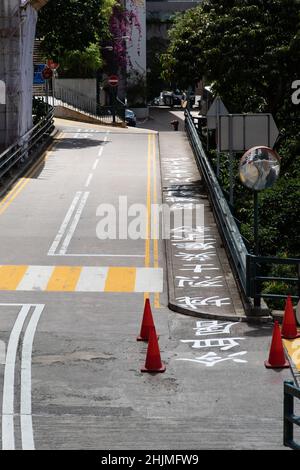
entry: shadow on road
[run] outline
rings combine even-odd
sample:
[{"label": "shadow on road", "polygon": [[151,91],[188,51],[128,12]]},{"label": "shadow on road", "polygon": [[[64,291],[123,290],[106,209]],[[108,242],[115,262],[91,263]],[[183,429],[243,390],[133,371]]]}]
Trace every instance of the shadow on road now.
[{"label": "shadow on road", "polygon": [[149,107],[149,118],[146,122],[138,123],[138,127],[141,128],[152,130],[160,132],[174,132],[173,127],[170,122],[174,120],[179,120],[179,131],[184,131],[184,110],[180,108],[158,107]]},{"label": "shadow on road", "polygon": [[89,138],[63,138],[63,139],[59,141],[56,147],[58,149],[82,149],[92,147],[98,147],[107,143],[102,140],[98,140]]}]

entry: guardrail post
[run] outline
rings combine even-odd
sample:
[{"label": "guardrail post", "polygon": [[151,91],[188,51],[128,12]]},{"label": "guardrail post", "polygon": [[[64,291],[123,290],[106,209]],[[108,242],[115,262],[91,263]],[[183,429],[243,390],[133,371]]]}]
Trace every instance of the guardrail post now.
[{"label": "guardrail post", "polygon": [[284,408],[283,412],[284,420],[284,437],[283,442],[284,446],[290,446],[294,439],[293,427],[293,423],[290,419],[294,414],[294,396],[289,393],[288,388],[289,385],[293,386],[294,385],[293,381],[284,381]]}]

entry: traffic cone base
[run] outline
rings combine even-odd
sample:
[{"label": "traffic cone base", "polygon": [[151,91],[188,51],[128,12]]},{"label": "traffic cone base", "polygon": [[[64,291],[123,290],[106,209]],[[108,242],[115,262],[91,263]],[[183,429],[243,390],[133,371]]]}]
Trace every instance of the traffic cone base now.
[{"label": "traffic cone base", "polygon": [[[141,337],[142,336],[139,336],[135,339],[138,341],[148,342],[149,340],[149,339]],[[159,339],[159,335],[157,335],[157,339]]]},{"label": "traffic cone base", "polygon": [[164,364],[163,364],[161,360],[160,351],[156,332],[154,326],[151,326],[149,333],[149,341],[147,351],[146,359],[144,367],[141,368],[141,372],[156,373],[161,373],[165,372],[166,368]]},{"label": "traffic cone base", "polygon": [[286,339],[292,339],[299,338],[300,336],[299,332],[297,330],[297,325],[295,316],[292,302],[291,297],[292,296],[288,295],[285,305],[285,309],[284,314],[281,331],[281,336]]},{"label": "traffic cone base", "polygon": [[289,362],[286,359],[285,362],[283,365],[274,365],[270,364],[270,362],[269,361],[265,361],[264,364],[266,368],[278,369],[285,368],[289,368],[290,366]]},{"label": "traffic cone base", "polygon": [[284,348],[281,336],[280,329],[278,321],[275,321],[273,331],[271,345],[268,360],[264,362],[265,367],[268,368],[280,369],[289,367],[289,363],[285,356]]},{"label": "traffic cone base", "polygon": [[145,367],[141,368],[141,372],[143,373],[147,372],[152,373],[162,373],[166,371],[166,367],[162,362],[162,367],[158,369],[148,369]]},{"label": "traffic cone base", "polygon": [[300,334],[297,330],[297,334],[296,335],[288,336],[287,335],[283,335],[281,331],[281,337],[284,339],[291,339],[289,340],[293,339],[300,338]]}]

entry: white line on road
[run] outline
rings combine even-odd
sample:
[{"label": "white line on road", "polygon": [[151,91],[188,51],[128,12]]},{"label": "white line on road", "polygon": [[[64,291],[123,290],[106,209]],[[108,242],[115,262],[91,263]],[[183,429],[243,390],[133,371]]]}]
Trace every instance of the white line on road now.
[{"label": "white line on road", "polygon": [[99,159],[95,159],[97,160],[95,161],[93,166],[92,169],[95,170],[96,170],[97,167],[99,163]]},{"label": "white line on road", "polygon": [[36,306],[27,327],[23,341],[21,367],[21,399],[20,412],[21,428],[22,446],[23,450],[35,450],[32,421],[32,391],[31,393],[32,385],[31,374],[32,352],[34,336],[35,334],[39,319],[44,309],[44,305],[40,305]]},{"label": "white line on road", "polygon": [[7,348],[6,361],[4,373],[3,395],[2,416],[2,450],[15,450],[14,424],[14,394],[15,372],[15,367],[16,357],[20,335],[26,318],[32,305],[27,304],[23,305],[14,324],[9,340]]},{"label": "white line on road", "polygon": [[99,157],[101,157],[102,153],[103,153],[104,147],[102,147],[99,149],[98,156]]},{"label": "white line on road", "polygon": [[75,209],[79,199],[81,196],[82,192],[77,192],[66,215],[60,228],[48,252],[48,256],[54,255],[57,248],[60,242],[63,237],[67,227]]},{"label": "white line on road", "polygon": [[73,235],[75,231],[86,203],[90,193],[89,192],[85,192],[82,197],[77,210],[74,217],[71,225],[68,231],[61,248],[59,252],[61,254],[65,255]]},{"label": "white line on road", "polygon": [[146,256],[143,254],[80,254],[82,253],[70,254],[71,253],[65,254],[57,253],[54,256],[76,257],[122,257],[135,258],[135,257],[139,258],[143,258]]},{"label": "white line on road", "polygon": [[86,187],[88,187],[89,186],[91,181],[93,177],[93,173],[90,173],[86,181],[85,186]]}]

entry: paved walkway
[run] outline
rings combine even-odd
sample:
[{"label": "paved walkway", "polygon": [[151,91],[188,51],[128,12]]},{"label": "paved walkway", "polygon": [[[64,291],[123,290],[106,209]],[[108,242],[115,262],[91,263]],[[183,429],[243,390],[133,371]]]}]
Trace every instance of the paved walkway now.
[{"label": "paved walkway", "polygon": [[[174,217],[171,229],[170,238],[166,240],[168,271],[169,307],[176,311],[209,318],[235,320],[246,320],[245,314],[236,283],[211,209],[206,190],[196,165],[194,156],[184,130],[184,118],[183,111],[177,108],[173,110],[153,108],[150,113],[155,120],[148,122],[148,128],[160,129],[159,138],[162,178],[163,202],[168,205]],[[175,118],[179,120],[179,132],[170,131],[170,121]]]}]

